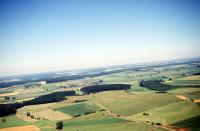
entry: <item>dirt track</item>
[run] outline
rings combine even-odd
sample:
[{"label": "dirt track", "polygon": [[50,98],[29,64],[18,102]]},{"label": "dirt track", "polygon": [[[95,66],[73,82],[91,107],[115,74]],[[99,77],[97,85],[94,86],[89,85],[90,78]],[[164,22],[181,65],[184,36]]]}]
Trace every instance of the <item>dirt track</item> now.
[{"label": "dirt track", "polygon": [[193,102],[198,103],[200,103],[200,99],[194,99]]},{"label": "dirt track", "polygon": [[188,100],[190,99],[182,95],[176,95],[176,97],[182,100]]}]

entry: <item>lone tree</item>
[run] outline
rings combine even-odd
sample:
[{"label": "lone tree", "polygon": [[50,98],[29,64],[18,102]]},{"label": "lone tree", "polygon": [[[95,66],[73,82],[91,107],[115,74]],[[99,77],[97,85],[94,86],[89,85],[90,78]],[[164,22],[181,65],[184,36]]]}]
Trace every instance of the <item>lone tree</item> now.
[{"label": "lone tree", "polygon": [[27,116],[30,116],[31,115],[30,112],[27,112]]},{"label": "lone tree", "polygon": [[4,117],[2,120],[3,123],[7,121],[6,120]]},{"label": "lone tree", "polygon": [[33,119],[34,119],[34,115],[29,116]]},{"label": "lone tree", "polygon": [[58,121],[56,124],[56,129],[62,129],[63,127],[63,121]]},{"label": "lone tree", "polygon": [[144,80],[142,80],[139,82],[139,86],[144,87]]}]

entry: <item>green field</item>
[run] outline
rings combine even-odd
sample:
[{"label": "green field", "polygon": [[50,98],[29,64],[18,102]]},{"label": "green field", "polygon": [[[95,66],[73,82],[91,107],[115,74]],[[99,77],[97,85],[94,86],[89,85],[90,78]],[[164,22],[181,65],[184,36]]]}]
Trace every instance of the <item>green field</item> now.
[{"label": "green field", "polygon": [[194,88],[190,87],[192,88],[184,87],[183,88],[173,89],[175,90],[170,90],[169,93],[176,94],[178,95],[179,94],[183,95],[191,99],[200,99],[200,88]]},{"label": "green field", "polygon": [[146,129],[161,130],[163,129],[147,124],[132,122],[122,119],[118,118],[114,118],[107,113],[105,112],[97,112],[97,113],[86,115],[73,119],[69,121],[64,122],[64,127],[65,125],[66,129],[74,131],[73,130],[93,130],[102,131],[100,130],[110,131],[120,131],[124,129],[128,130],[138,130],[145,131]]},{"label": "green field", "polygon": [[94,125],[80,126],[82,127],[76,126],[67,127],[64,129],[72,131],[78,131],[76,130],[83,131],[120,131],[124,130],[129,131],[144,131],[148,130],[159,131],[165,131],[167,130],[159,127],[153,126],[149,124],[140,123],[134,122],[129,122],[125,123],[121,123],[100,125]]},{"label": "green field", "polygon": [[59,111],[73,116],[78,115],[84,115],[86,113],[93,113],[100,110],[100,108],[94,104],[82,103],[78,103],[76,104],[75,104],[59,108],[58,108],[54,110]]},{"label": "green field", "polygon": [[89,120],[75,121],[69,121],[64,123],[64,124],[66,127],[73,126],[78,126],[93,125],[97,125],[101,124],[99,125],[104,124],[104,125],[107,124],[122,123],[127,121],[119,118],[108,118],[106,119],[101,119],[93,120]]},{"label": "green field", "polygon": [[109,91],[111,92],[107,92],[96,94],[96,99],[100,101],[100,103],[104,105],[115,113],[118,114],[126,116],[132,115],[147,110],[158,107],[175,102],[180,101],[174,96],[173,96],[166,94],[151,93],[135,94],[130,94],[124,91]]},{"label": "green field", "polygon": [[[188,101],[180,101],[182,102],[177,102],[170,104],[154,109],[150,110],[147,110],[144,112],[150,114],[148,115],[143,115],[143,112],[131,116],[128,118],[135,120],[143,121],[147,121],[156,123],[160,123],[164,125],[170,125],[178,122],[184,120],[192,118],[197,116],[200,115],[200,113],[199,106],[192,102]],[[178,112],[177,110],[178,108]]]},{"label": "green field", "polygon": [[10,89],[7,90],[0,90],[0,94],[11,93],[14,91]]},{"label": "green field", "polygon": [[[0,128],[5,128],[10,127],[21,126],[30,125],[30,123],[24,121],[18,118],[14,115],[10,115],[12,116],[4,117],[0,117]],[[3,118],[5,121],[6,122],[3,122]]]}]

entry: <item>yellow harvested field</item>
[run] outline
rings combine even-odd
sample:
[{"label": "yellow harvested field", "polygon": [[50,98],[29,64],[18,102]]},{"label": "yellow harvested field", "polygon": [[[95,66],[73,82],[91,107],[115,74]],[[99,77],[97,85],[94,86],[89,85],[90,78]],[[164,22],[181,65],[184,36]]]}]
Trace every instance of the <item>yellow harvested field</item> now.
[{"label": "yellow harvested field", "polygon": [[38,127],[34,125],[31,125],[27,126],[23,126],[13,127],[0,129],[0,131],[40,131],[40,127],[39,129]]},{"label": "yellow harvested field", "polygon": [[[29,121],[27,122],[33,121],[37,121],[37,117],[39,119],[59,120],[64,120],[71,119],[72,117],[72,116],[65,114],[61,112],[52,110],[51,107],[51,106],[55,104],[56,103],[50,103],[48,104],[34,105],[30,106],[26,106],[22,108],[17,111],[17,117],[25,121]],[[27,117],[27,112],[31,112],[31,113],[36,119],[30,118],[28,115]]]},{"label": "yellow harvested field", "polygon": [[37,87],[34,88],[23,89],[21,92],[22,94],[26,94],[35,93],[41,92],[46,90],[40,87],[35,88]]},{"label": "yellow harvested field", "polygon": [[31,100],[35,98],[36,97],[31,97],[33,98],[28,98],[24,99],[16,100],[16,102],[21,102]]},{"label": "yellow harvested field", "polygon": [[58,111],[54,111],[50,109],[48,109],[43,111],[37,112],[34,113],[33,111],[34,116],[38,118],[39,117],[40,118],[44,118],[50,120],[65,120],[70,119],[73,117],[71,116]]},{"label": "yellow harvested field", "polygon": [[19,111],[21,112],[17,111],[17,112],[16,116],[21,119],[28,122],[38,121],[36,119],[32,119],[32,118],[27,116],[27,112],[22,111],[24,112]]},{"label": "yellow harvested field", "polygon": [[184,78],[181,78],[181,80],[200,80],[200,75],[194,75],[192,76],[188,76]]},{"label": "yellow harvested field", "polygon": [[176,97],[182,100],[190,100],[188,98],[182,95],[176,95]]},{"label": "yellow harvested field", "polygon": [[0,97],[11,96],[17,95],[19,93],[17,92],[12,92],[14,93],[10,93],[0,94]]},{"label": "yellow harvested field", "polygon": [[33,111],[37,110],[40,111],[44,109],[49,108],[57,103],[47,103],[49,104],[44,104],[32,105],[23,107],[18,110],[19,111],[30,111],[33,110],[31,111],[35,110]]},{"label": "yellow harvested field", "polygon": [[[36,118],[37,116],[37,112],[40,112],[48,109],[52,109],[50,107],[56,104],[57,103],[50,103],[46,104],[32,105],[23,107],[17,110],[17,114],[16,114],[18,118],[19,118],[25,121],[29,122],[34,121],[38,121],[35,119],[33,119],[29,117],[27,117],[27,112],[33,112],[33,114]],[[41,117],[41,119],[43,118],[45,117]]]},{"label": "yellow harvested field", "polygon": [[174,82],[173,81],[166,80],[165,82],[168,83],[172,82],[170,83]]},{"label": "yellow harvested field", "polygon": [[17,95],[18,94],[22,91],[24,90],[22,89],[16,89],[14,92],[10,93],[8,93],[0,94],[0,97],[11,96]]}]

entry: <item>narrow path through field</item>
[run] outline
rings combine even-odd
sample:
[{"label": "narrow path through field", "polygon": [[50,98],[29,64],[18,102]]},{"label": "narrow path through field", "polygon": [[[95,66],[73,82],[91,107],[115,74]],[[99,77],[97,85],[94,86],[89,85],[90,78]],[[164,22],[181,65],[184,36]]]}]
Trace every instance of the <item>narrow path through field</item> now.
[{"label": "narrow path through field", "polygon": [[194,99],[193,102],[198,103],[200,103],[200,99]]},{"label": "narrow path through field", "polygon": [[188,128],[183,128],[175,126],[165,126],[167,127],[175,130],[176,131],[190,131],[190,129]]},{"label": "narrow path through field", "polygon": [[185,96],[181,95],[176,95],[176,97],[182,100],[187,101],[185,100],[191,101],[195,103],[199,103],[200,101],[200,99],[194,99],[192,100]]},{"label": "narrow path through field", "polygon": [[176,95],[176,97],[182,100],[191,100],[185,96],[181,95]]}]

